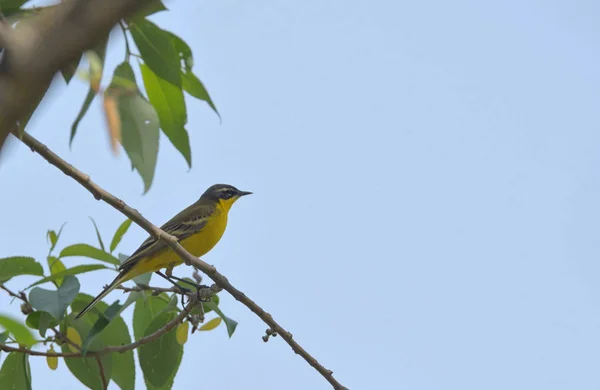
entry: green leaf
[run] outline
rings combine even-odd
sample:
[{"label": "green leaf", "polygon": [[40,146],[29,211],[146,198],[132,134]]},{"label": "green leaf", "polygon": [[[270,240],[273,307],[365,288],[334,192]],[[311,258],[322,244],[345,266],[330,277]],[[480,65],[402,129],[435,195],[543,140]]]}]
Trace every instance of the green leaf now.
[{"label": "green leaf", "polygon": [[178,54],[180,58],[181,64],[186,71],[191,71],[194,63],[193,58],[192,52],[188,44],[182,39],[178,36],[170,32],[168,32],[172,42],[173,46]]},{"label": "green leaf", "polygon": [[111,85],[106,93],[117,97],[121,127],[121,143],[125,149],[131,161],[133,167],[138,171],[144,182],[145,192],[150,188],[155,171],[159,140],[159,118],[153,106],[137,91],[125,90],[115,82],[115,78],[122,78],[135,82],[135,76],[129,63],[125,62],[116,67]]},{"label": "green leaf", "polygon": [[183,156],[191,168],[191,151],[188,133],[184,126],[187,122],[187,115],[183,91],[178,87],[160,78],[145,64],[141,64],[140,67],[146,91],[150,102],[156,110],[158,115],[161,127],[164,133],[175,147]]},{"label": "green leaf", "polygon": [[169,32],[165,31],[146,19],[137,19],[130,24],[130,31],[144,61],[159,77],[178,87],[181,87],[181,79],[179,61],[179,56],[173,46]]},{"label": "green leaf", "polygon": [[61,286],[56,291],[43,289],[38,287],[32,289],[29,295],[29,299],[30,303],[35,310],[45,311],[52,315],[55,319],[60,320],[64,317],[65,312],[67,308],[76,297],[80,287],[78,280],[73,276],[66,276]]},{"label": "green leaf", "polygon": [[[72,125],[69,143],[70,147],[71,146],[79,124],[85,115],[97,93],[90,87],[88,92],[81,108],[75,120]],[[99,42],[93,50],[98,56],[104,63],[108,41],[109,36],[107,35],[103,40]]]},{"label": "green leaf", "polygon": [[47,240],[49,240],[51,245],[50,251],[52,251],[56,245],[57,241],[58,241],[58,237],[57,233],[53,230],[48,230],[47,233]]},{"label": "green leaf", "polygon": [[44,311],[34,311],[27,316],[26,323],[27,326],[33,329],[39,330],[40,335],[44,338],[47,329],[55,326],[59,323],[48,313]]},{"label": "green leaf", "polygon": [[18,321],[10,317],[4,315],[0,315],[0,326],[13,335],[13,336],[18,343],[30,347],[36,343],[32,334],[26,326]]},{"label": "green leaf", "polygon": [[63,224],[57,233],[53,230],[48,230],[47,233],[47,240],[49,240],[51,245],[49,252],[50,254],[54,249],[59,239],[65,224]]},{"label": "green leaf", "polygon": [[190,95],[204,101],[208,103],[209,105],[217,115],[220,121],[222,119],[208,92],[203,84],[192,71],[181,72],[181,74],[183,89]]},{"label": "green leaf", "polygon": [[166,307],[169,301],[169,297],[166,293],[162,293],[157,296],[152,296],[150,292],[146,291],[144,293],[147,299],[141,300],[137,300],[135,306],[133,316],[133,331],[135,339],[137,340],[143,337],[146,329],[154,317],[155,318]]},{"label": "green leaf", "polygon": [[149,273],[142,274],[138,276],[133,278],[134,283],[137,285],[148,286],[152,276],[153,272],[147,272]]},{"label": "green leaf", "polygon": [[73,61],[64,66],[60,71],[67,85],[69,83],[78,67],[80,63],[82,55],[79,55],[76,60]]},{"label": "green leaf", "polygon": [[0,13],[1,11],[4,17],[8,17],[20,10],[21,6],[29,1],[30,0],[4,0],[0,1]]},{"label": "green leaf", "polygon": [[[178,358],[182,351],[182,346],[177,342],[175,330],[173,329],[152,342],[142,345],[138,350],[139,361],[145,380],[155,387],[161,388],[167,384],[177,371],[179,367]],[[145,331],[143,336],[147,336],[153,333],[175,318],[176,314],[168,311],[162,313],[153,319]]]},{"label": "green leaf", "polygon": [[43,275],[43,271],[42,266],[31,257],[15,256],[17,257],[0,258],[0,283],[3,283],[18,275],[34,275],[39,276]]},{"label": "green leaf", "polygon": [[0,384],[3,384],[3,389],[9,389],[28,390],[32,389],[31,382],[30,368],[28,360],[28,355],[24,353],[11,352],[7,356],[0,370]]},{"label": "green leaf", "polygon": [[204,303],[204,307],[205,305],[213,310],[222,318],[226,325],[228,334],[230,338],[231,338],[238,324],[236,321],[224,315],[217,305],[215,305],[213,301]]},{"label": "green leaf", "polygon": [[[79,381],[89,388],[96,390],[102,390],[103,387],[96,358],[92,357],[65,358],[64,360],[68,368]],[[69,316],[69,323],[79,334],[82,339],[86,339],[96,318],[92,312],[76,321],[72,321],[76,312],[79,312],[85,305],[91,301],[92,297],[86,294],[78,294],[71,306],[72,312]],[[112,334],[112,330],[108,326],[103,333],[91,343],[88,350],[91,351],[96,351],[108,345],[120,345],[120,341],[115,344],[106,340],[112,336],[117,336],[117,331]],[[106,377],[111,379],[113,367],[117,365],[117,356],[123,356],[119,354],[103,355],[101,359]],[[62,345],[62,352],[78,352],[75,348],[66,343]],[[99,302],[97,307],[101,310],[105,310],[107,306],[104,302]],[[64,324],[61,328],[61,333],[67,333]]]},{"label": "green leaf", "polygon": [[132,222],[129,218],[120,225],[114,234],[110,245],[110,252],[112,253],[116,248],[120,242],[123,236],[128,230]]},{"label": "green leaf", "polygon": [[59,257],[63,258],[66,257],[78,256],[91,258],[109,263],[115,265],[119,265],[120,261],[110,254],[103,251],[104,250],[99,249],[87,244],[74,244],[63,249],[60,254]]},{"label": "green leaf", "polygon": [[[62,261],[56,257],[52,256],[47,256],[47,260],[51,275],[55,275],[66,271],[66,268]],[[61,285],[63,280],[61,276],[52,281],[57,287]]]},{"label": "green leaf", "polygon": [[220,301],[220,299],[218,295],[213,295],[210,300],[211,301],[202,303],[203,307],[203,312],[206,314],[212,311],[212,308],[207,305],[208,303],[212,303],[216,306],[218,306]]},{"label": "green leaf", "polygon": [[4,344],[5,342],[8,338],[10,334],[10,332],[6,331],[2,332],[0,332],[0,344]]},{"label": "green leaf", "polygon": [[98,313],[103,313],[98,318],[91,329],[83,343],[82,347],[82,351],[84,354],[90,344],[98,334],[108,326],[111,322],[120,312],[122,305],[120,305],[118,299],[110,306],[104,311]]},{"label": "green leaf", "polygon": [[152,15],[152,14],[163,11],[167,9],[162,2],[163,1],[158,0],[154,0],[149,3],[149,4],[145,6],[136,14],[134,18],[141,18]]},{"label": "green leaf", "polygon": [[48,282],[53,282],[57,280],[63,280],[61,286],[64,282],[63,278],[67,276],[71,276],[92,271],[102,269],[108,269],[113,270],[113,269],[100,264],[86,264],[72,267],[65,270],[44,278],[29,285],[26,289]]},{"label": "green leaf", "polygon": [[105,248],[100,233],[96,224],[93,218],[91,217],[89,217],[93,224],[101,250],[105,252]]},{"label": "green leaf", "polygon": [[[132,342],[127,325],[119,314],[111,314],[110,308],[105,302],[99,301],[96,306],[98,312],[94,311],[89,313],[84,317],[74,322],[78,323],[84,321],[95,326],[99,320],[97,312],[112,316],[110,323],[100,332],[96,336],[89,346],[90,351],[97,349],[101,346],[112,345],[126,345]],[[112,358],[112,370],[110,374],[106,374],[123,390],[133,390],[135,387],[135,367],[133,351],[111,354]],[[71,306],[74,313],[80,312],[94,297],[86,294],[79,294]],[[89,337],[89,333],[81,333],[85,340]],[[117,311],[119,312],[126,308],[127,303]],[[88,329],[92,330],[93,326]],[[112,307],[115,307],[116,303]]]}]

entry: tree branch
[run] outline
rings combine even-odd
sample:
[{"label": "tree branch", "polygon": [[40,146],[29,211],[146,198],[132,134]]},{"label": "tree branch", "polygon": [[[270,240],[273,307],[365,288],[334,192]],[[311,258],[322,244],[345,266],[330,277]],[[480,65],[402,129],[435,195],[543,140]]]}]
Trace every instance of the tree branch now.
[{"label": "tree branch", "polygon": [[20,22],[18,27],[15,31],[7,24],[0,25],[0,42],[5,50],[0,76],[0,152],[6,138],[17,121],[21,120],[31,113],[39,103],[49,86],[54,75],[65,66],[74,60],[84,51],[92,48],[99,40],[108,35],[113,26],[122,19],[131,16],[152,0],[63,0],[60,4],[44,11]]},{"label": "tree branch", "polygon": [[230,283],[226,277],[218,272],[215,267],[195,257],[188,252],[178,243],[176,238],[164,232],[142,216],[138,211],[128,206],[125,202],[111,194],[92,181],[90,177],[62,159],[43,144],[25,132],[20,140],[50,163],[75,180],[90,192],[98,200],[102,200],[121,212],[146,231],[152,236],[163,241],[184,260],[185,264],[193,266],[206,274],[219,286],[226,290],[237,300],[246,306],[267,324],[271,330],[282,337],[290,346],[294,352],[302,357],[308,364],[314,368],[337,390],[347,389],[333,377],[333,372],[322,365],[293,339],[293,336],[274,320],[272,316]]}]

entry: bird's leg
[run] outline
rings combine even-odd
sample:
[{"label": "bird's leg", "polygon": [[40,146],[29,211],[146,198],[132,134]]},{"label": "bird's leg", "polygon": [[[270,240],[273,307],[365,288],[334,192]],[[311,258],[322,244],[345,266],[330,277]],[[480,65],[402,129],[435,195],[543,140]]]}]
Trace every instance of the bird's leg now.
[{"label": "bird's leg", "polygon": [[184,294],[191,292],[190,290],[183,287],[174,281],[168,276],[164,274],[160,271],[155,271],[156,274],[167,280],[180,290],[181,293]]},{"label": "bird's leg", "polygon": [[194,287],[197,291],[198,290],[202,288],[208,288],[208,286],[204,285],[202,285],[180,278],[171,275],[170,277],[181,282],[189,285]]}]

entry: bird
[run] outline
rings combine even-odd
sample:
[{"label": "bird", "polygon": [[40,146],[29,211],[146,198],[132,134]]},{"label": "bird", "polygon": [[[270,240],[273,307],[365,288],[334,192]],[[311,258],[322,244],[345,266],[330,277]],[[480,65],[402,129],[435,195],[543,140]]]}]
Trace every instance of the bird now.
[{"label": "bird", "polygon": [[[197,201],[186,208],[161,226],[161,230],[176,237],[181,245],[191,254],[196,257],[204,256],[219,242],[225,231],[227,225],[228,213],[234,203],[242,197],[253,193],[248,191],[241,191],[231,185],[225,184],[215,184],[208,188]],[[174,267],[182,264],[183,260],[169,247],[163,242],[151,236],[144,241],[137,250],[120,265],[118,276],[80,312],[75,318],[79,318],[89,311],[102,299],[121,284],[137,276],[150,272],[154,272],[174,283],[170,278]],[[166,275],[159,271],[166,267]]]}]

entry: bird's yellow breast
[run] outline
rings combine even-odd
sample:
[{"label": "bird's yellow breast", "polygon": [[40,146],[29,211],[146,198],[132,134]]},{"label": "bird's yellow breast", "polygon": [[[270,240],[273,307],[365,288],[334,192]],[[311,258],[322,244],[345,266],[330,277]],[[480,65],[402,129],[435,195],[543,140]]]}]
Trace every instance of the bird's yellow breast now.
[{"label": "bird's yellow breast", "polygon": [[[227,223],[227,218],[228,210],[223,208],[221,204],[217,204],[214,211],[207,219],[207,223],[198,233],[183,240],[180,243],[188,252],[196,257],[201,257],[207,253],[219,242],[225,231]],[[139,264],[127,275],[127,279],[149,272],[154,272],[164,268],[176,266],[182,264],[183,260],[173,251],[169,247],[152,256],[141,260]]]}]

